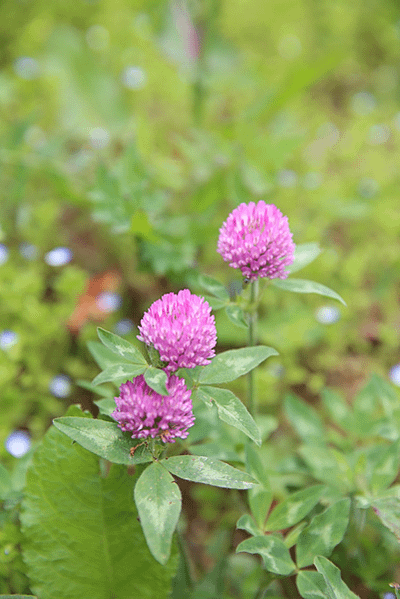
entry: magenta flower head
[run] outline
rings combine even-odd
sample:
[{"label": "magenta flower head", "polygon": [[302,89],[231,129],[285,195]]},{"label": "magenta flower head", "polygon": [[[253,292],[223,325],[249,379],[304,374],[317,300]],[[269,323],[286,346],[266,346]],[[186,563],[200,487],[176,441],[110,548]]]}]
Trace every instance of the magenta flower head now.
[{"label": "magenta flower head", "polygon": [[214,348],[216,344],[217,337],[214,317],[211,313],[211,308],[207,301],[186,289],[180,291],[176,294],[172,293],[166,294],[152,304],[141,320],[139,328],[140,334],[137,338],[145,343],[150,351],[154,347],[159,353],[159,357],[164,364],[166,372],[174,372],[180,368],[192,368],[199,365],[207,365],[215,354]]},{"label": "magenta flower head", "polygon": [[131,438],[150,438],[160,437],[163,442],[174,443],[176,438],[185,438],[189,435],[188,430],[193,424],[195,419],[192,410],[191,391],[186,388],[184,380],[172,374],[168,379],[166,385],[169,395],[161,396],[148,386],[142,374],[131,381],[127,381],[120,386],[120,395],[115,398],[117,407],[111,415],[117,422],[121,430],[131,432]]},{"label": "magenta flower head", "polygon": [[221,227],[218,242],[217,250],[231,267],[240,269],[246,279],[252,281],[258,278],[285,279],[288,274],[284,268],[293,262],[295,245],[292,240],[292,235],[289,229],[288,220],[275,205],[267,204],[261,200],[256,205],[253,201],[248,204],[243,203],[233,210]]}]

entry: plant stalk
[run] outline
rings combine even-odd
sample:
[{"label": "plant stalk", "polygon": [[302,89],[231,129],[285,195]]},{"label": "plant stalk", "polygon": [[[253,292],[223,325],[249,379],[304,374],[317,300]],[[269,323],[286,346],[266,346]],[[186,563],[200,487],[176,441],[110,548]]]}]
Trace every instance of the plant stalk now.
[{"label": "plant stalk", "polygon": [[[257,300],[259,288],[259,281],[255,280],[250,283],[250,295],[249,318],[248,345],[250,347],[255,346],[257,341],[257,334],[256,330],[257,324]],[[251,370],[248,374],[248,405],[249,411],[253,417],[256,415],[257,406],[256,402],[254,380],[254,370]]]}]

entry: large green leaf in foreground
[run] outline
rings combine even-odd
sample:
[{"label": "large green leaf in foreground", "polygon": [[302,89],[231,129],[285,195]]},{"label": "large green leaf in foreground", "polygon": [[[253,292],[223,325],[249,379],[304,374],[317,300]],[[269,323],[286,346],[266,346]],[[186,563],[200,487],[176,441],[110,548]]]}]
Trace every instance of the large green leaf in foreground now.
[{"label": "large green leaf in foreground", "polygon": [[42,599],[76,599],[82,597],[86,599],[102,599],[165,598],[169,595],[171,578],[177,564],[173,557],[164,568],[156,562],[149,552],[141,529],[133,499],[133,488],[136,478],[128,475],[126,467],[113,464],[106,478],[100,475],[99,459],[51,426],[36,452],[27,477],[26,495],[23,503],[22,524],[25,541],[24,558],[27,564],[32,590]]}]

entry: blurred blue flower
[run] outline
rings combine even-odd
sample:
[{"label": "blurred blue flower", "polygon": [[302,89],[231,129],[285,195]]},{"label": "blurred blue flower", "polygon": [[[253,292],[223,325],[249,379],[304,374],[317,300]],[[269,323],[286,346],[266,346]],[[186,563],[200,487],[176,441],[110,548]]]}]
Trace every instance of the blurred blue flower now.
[{"label": "blurred blue flower", "polygon": [[110,140],[110,136],[109,132],[105,129],[98,127],[99,128],[89,129],[89,138],[91,146],[95,149],[101,149],[107,146]]},{"label": "blurred blue flower", "polygon": [[123,319],[116,323],[116,324],[114,328],[115,333],[116,333],[120,335],[125,335],[129,333],[133,330],[135,325],[134,324],[132,320],[128,319]]},{"label": "blurred blue flower", "polygon": [[107,292],[107,291],[99,294],[96,298],[96,304],[99,309],[104,312],[109,313],[113,312],[117,310],[121,307],[122,303],[122,299],[120,295],[114,292]]},{"label": "blurred blue flower", "polygon": [[33,125],[27,129],[24,135],[24,139],[25,143],[34,149],[39,150],[46,145],[46,136],[44,132],[38,125]]},{"label": "blurred blue flower", "polygon": [[372,94],[368,92],[362,91],[354,94],[351,100],[351,107],[354,113],[360,116],[366,116],[370,114],[374,110],[376,106],[376,99]]},{"label": "blurred blue flower", "polygon": [[315,314],[315,317],[318,322],[322,324],[331,324],[335,323],[339,320],[341,315],[339,309],[333,306],[323,306],[318,309]]},{"label": "blurred blue flower", "polygon": [[38,62],[34,58],[30,57],[19,57],[14,63],[14,69],[17,75],[24,79],[29,80],[35,79],[38,75],[40,70]]},{"label": "blurred blue flower", "polygon": [[387,125],[383,124],[377,124],[371,126],[368,133],[368,140],[371,145],[378,145],[383,144],[387,142],[389,138],[391,133],[390,129]]},{"label": "blurred blue flower", "polygon": [[393,366],[389,372],[389,377],[390,379],[395,385],[400,386],[400,364],[396,364],[398,365]]},{"label": "blurred blue flower", "polygon": [[303,187],[309,190],[314,190],[316,189],[321,185],[323,181],[323,177],[321,173],[315,172],[310,172],[306,174],[305,175],[303,179]]},{"label": "blurred blue flower", "polygon": [[8,259],[9,251],[7,247],[4,244],[0,244],[0,265],[5,263]]},{"label": "blurred blue flower", "polygon": [[379,186],[378,182],[374,179],[370,178],[362,178],[359,183],[358,188],[358,193],[363,197],[369,199],[376,195],[379,190]]},{"label": "blurred blue flower", "polygon": [[0,334],[0,349],[4,349],[2,350],[8,349],[15,345],[18,341],[18,334],[11,330],[3,330]]},{"label": "blurred blue flower", "polygon": [[122,82],[126,87],[133,90],[140,89],[144,87],[147,81],[147,77],[145,72],[141,67],[127,66],[121,75]]},{"label": "blurred blue flower", "polygon": [[268,371],[274,378],[278,378],[279,379],[283,377],[285,373],[285,370],[282,364],[277,363],[273,363],[268,367]]},{"label": "blurred blue flower", "polygon": [[90,162],[92,160],[93,152],[88,150],[82,149],[76,152],[71,155],[67,161],[65,166],[69,173],[74,174],[79,172],[85,168]]},{"label": "blurred blue flower", "polygon": [[317,139],[323,140],[323,150],[329,147],[333,147],[338,142],[340,137],[340,133],[338,129],[334,123],[328,121],[324,123],[318,128],[317,135]]},{"label": "blurred blue flower", "polygon": [[5,442],[5,447],[8,452],[13,456],[17,458],[21,457],[27,453],[30,449],[31,445],[30,435],[26,431],[20,430],[15,430],[8,436]]},{"label": "blurred blue flower", "polygon": [[38,254],[38,250],[36,246],[32,244],[26,243],[25,242],[20,244],[19,249],[20,254],[26,259],[29,260],[34,260],[37,258]]},{"label": "blurred blue flower", "polygon": [[51,266],[62,266],[68,263],[72,260],[73,256],[72,252],[69,248],[65,247],[57,247],[52,250],[46,254],[44,258],[46,263]]},{"label": "blurred blue flower", "polygon": [[61,398],[65,398],[69,396],[71,392],[71,381],[69,377],[65,375],[60,374],[55,376],[50,382],[49,387],[50,392],[56,397]]},{"label": "blurred blue flower", "polygon": [[292,170],[286,169],[282,170],[280,170],[277,174],[277,182],[281,187],[290,188],[296,186],[298,177],[296,172]]}]

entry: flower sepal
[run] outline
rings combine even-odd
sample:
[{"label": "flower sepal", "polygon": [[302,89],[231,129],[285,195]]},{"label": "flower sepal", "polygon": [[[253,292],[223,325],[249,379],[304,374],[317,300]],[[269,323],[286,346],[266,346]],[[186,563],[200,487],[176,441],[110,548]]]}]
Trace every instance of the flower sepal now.
[{"label": "flower sepal", "polygon": [[157,461],[165,457],[166,452],[168,445],[163,441],[162,434],[158,437],[153,438],[149,437],[142,442],[146,445],[154,460]]}]

